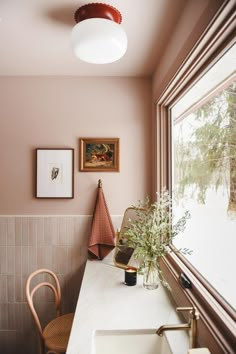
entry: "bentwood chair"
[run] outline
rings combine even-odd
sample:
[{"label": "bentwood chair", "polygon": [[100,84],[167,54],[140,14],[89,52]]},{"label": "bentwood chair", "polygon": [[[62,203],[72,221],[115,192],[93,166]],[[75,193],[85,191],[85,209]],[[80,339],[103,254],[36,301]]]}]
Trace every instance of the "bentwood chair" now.
[{"label": "bentwood chair", "polygon": [[[28,305],[33,317],[37,329],[39,340],[39,354],[54,354],[65,353],[67,346],[72,325],[73,319],[74,314],[70,313],[69,314],[61,315],[61,291],[59,282],[57,277],[51,270],[45,269],[41,269],[32,273],[28,278],[26,284],[26,297]],[[52,290],[54,297],[56,312],[56,317],[46,325],[44,329],[42,328],[37,312],[36,312],[33,300],[34,295],[37,290],[44,286],[49,288]],[[31,282],[33,278],[40,274],[49,274],[51,283],[46,281],[41,282],[36,285],[31,289]]]}]

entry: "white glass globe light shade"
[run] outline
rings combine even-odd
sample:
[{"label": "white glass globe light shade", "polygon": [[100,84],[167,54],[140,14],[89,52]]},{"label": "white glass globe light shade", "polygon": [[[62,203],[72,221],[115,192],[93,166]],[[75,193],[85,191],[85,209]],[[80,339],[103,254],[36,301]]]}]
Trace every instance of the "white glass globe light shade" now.
[{"label": "white glass globe light shade", "polygon": [[123,28],[117,23],[113,21],[107,19],[99,18],[91,18],[82,21],[76,24],[72,31],[72,46],[74,53],[77,57],[83,61],[94,64],[104,64],[111,63],[115,61],[120,59],[125,53],[127,49],[127,37],[125,32]]}]

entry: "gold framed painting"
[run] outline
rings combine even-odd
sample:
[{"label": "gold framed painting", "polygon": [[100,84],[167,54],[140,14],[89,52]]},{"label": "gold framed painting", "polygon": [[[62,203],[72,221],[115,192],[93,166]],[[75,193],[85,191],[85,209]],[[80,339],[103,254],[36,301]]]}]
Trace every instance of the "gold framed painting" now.
[{"label": "gold framed painting", "polygon": [[119,138],[80,138],[80,152],[79,157],[80,155],[79,167],[80,171],[85,172],[119,172]]}]

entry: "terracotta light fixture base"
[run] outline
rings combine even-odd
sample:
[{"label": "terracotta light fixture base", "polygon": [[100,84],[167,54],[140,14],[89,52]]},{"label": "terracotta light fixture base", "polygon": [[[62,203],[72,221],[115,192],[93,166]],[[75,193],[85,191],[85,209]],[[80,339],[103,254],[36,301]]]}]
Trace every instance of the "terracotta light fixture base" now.
[{"label": "terracotta light fixture base", "polygon": [[120,12],[114,7],[110,5],[101,3],[92,3],[84,5],[77,9],[74,16],[76,23],[80,22],[87,19],[94,18],[102,18],[106,19],[111,20],[119,24],[122,22],[122,16]]}]

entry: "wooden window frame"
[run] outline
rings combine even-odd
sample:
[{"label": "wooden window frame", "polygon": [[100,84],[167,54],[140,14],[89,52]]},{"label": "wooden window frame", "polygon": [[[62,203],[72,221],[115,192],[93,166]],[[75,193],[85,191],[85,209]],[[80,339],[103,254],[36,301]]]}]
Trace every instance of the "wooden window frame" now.
[{"label": "wooden window frame", "polygon": [[[235,32],[236,14],[234,1],[226,0],[212,20],[171,81],[156,102],[156,113],[157,117],[156,122],[157,135],[156,178],[156,190],[159,191],[164,187],[171,188],[171,124],[170,111],[173,106],[184,93],[208,70],[209,66],[214,64],[218,59],[235,41]],[[236,346],[236,314],[233,310],[206,281],[187,260],[186,258],[173,252],[162,261],[162,269],[164,274],[172,289],[172,295],[175,301],[178,306],[186,306],[193,305],[197,307],[200,313],[200,319],[198,325],[198,345],[201,347],[206,347],[214,354],[218,354],[234,353]],[[192,283],[192,289],[184,289],[181,285],[179,279],[181,273],[185,273]]]}]

